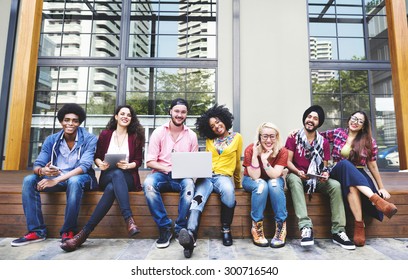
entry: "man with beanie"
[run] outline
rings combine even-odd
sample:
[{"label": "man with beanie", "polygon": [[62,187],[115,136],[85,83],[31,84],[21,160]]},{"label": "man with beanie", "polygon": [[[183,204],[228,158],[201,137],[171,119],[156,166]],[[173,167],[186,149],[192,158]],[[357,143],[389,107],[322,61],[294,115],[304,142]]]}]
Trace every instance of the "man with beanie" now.
[{"label": "man with beanie", "polygon": [[313,229],[313,225],[311,220],[308,216],[305,196],[304,191],[306,190],[310,200],[315,191],[328,195],[330,199],[331,215],[332,226],[331,230],[333,242],[348,250],[352,250],[356,247],[346,234],[345,230],[346,222],[345,210],[342,197],[341,187],[339,182],[329,178],[329,172],[327,168],[328,161],[330,158],[330,146],[327,140],[320,135],[316,130],[324,123],[325,115],[323,109],[318,105],[313,105],[304,112],[302,120],[303,124],[303,128],[296,133],[289,136],[285,145],[288,150],[288,166],[289,172],[286,178],[287,186],[291,193],[295,213],[298,219],[298,226],[301,233],[301,246],[309,246],[314,244]]},{"label": "man with beanie", "polygon": [[147,166],[152,169],[152,173],[147,176],[143,184],[143,189],[150,212],[159,229],[159,238],[156,242],[156,248],[165,248],[169,246],[172,235],[172,220],[168,217],[161,195],[162,192],[180,192],[178,212],[178,217],[175,222],[174,227],[174,232],[177,237],[181,229],[187,227],[187,216],[194,193],[195,184],[191,178],[177,179],[173,179],[171,175],[172,168],[171,155],[174,152],[193,152],[198,151],[198,142],[196,133],[183,124],[187,118],[188,106],[187,101],[181,98],[172,100],[169,113],[171,118],[169,122],[155,129],[150,138],[146,159]]},{"label": "man with beanie", "polygon": [[62,238],[62,242],[72,238],[77,231],[77,220],[84,190],[93,189],[97,189],[97,181],[92,166],[96,149],[97,140],[96,136],[90,133],[84,128],[80,126],[86,117],[84,109],[77,104],[66,104],[57,112],[57,117],[62,127],[60,131],[47,137],[42,146],[41,151],[34,163],[33,174],[29,175],[24,178],[22,189],[22,199],[24,211],[26,218],[28,233],[24,236],[11,242],[11,246],[21,246],[45,240],[47,235],[47,230],[45,225],[41,208],[41,201],[40,192],[51,192],[66,191],[66,205],[64,222],[60,232]]}]

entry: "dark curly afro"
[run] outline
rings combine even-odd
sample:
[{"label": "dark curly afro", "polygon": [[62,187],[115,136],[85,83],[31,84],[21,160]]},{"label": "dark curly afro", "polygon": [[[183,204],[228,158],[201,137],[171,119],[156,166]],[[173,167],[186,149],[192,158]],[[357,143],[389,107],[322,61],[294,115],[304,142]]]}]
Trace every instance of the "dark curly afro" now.
[{"label": "dark curly afro", "polygon": [[74,114],[78,116],[80,124],[86,119],[86,114],[83,108],[79,105],[75,103],[68,103],[64,105],[63,105],[57,114],[57,117],[60,123],[62,122],[66,114]]},{"label": "dark curly afro", "polygon": [[222,122],[223,122],[227,130],[232,129],[232,122],[234,118],[231,112],[223,105],[219,105],[215,104],[212,108],[209,109],[198,118],[195,125],[198,132],[200,136],[205,138],[214,139],[218,137],[212,130],[209,124],[209,120],[212,118],[218,118]]}]

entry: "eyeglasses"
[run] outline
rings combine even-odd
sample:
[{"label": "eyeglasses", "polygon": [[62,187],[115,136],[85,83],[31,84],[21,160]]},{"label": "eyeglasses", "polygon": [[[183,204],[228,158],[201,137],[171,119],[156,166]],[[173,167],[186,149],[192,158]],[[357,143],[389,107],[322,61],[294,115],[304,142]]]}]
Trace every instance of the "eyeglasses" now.
[{"label": "eyeglasses", "polygon": [[262,140],[267,140],[269,138],[272,140],[276,139],[276,135],[274,134],[269,134],[271,135],[265,134],[261,134],[260,136]]},{"label": "eyeglasses", "polygon": [[350,119],[351,122],[354,123],[359,123],[357,124],[362,125],[366,122],[363,120],[359,119],[355,116],[352,116]]}]

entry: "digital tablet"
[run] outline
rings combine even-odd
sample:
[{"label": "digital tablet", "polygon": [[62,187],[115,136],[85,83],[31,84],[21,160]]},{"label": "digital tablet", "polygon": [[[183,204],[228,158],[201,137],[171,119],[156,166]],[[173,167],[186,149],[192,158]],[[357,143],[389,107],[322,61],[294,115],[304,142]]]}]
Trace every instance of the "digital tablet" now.
[{"label": "digital tablet", "polygon": [[104,161],[108,163],[110,167],[110,168],[114,168],[119,161],[127,159],[126,158],[126,154],[105,154],[105,156]]},{"label": "digital tablet", "polygon": [[328,177],[327,176],[323,176],[318,174],[308,174],[310,173],[306,174],[306,176],[312,177],[323,178],[327,179]]}]

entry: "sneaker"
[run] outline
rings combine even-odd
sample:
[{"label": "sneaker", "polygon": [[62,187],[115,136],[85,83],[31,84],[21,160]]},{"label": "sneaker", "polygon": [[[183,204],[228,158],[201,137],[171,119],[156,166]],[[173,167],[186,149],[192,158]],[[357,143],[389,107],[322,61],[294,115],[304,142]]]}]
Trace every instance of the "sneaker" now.
[{"label": "sneaker", "polygon": [[22,246],[32,243],[43,241],[46,239],[46,238],[47,237],[38,235],[36,232],[29,232],[24,236],[20,238],[16,239],[11,242],[11,246],[15,247]]},{"label": "sneaker", "polygon": [[333,234],[333,243],[334,243],[341,246],[343,248],[349,250],[354,250],[356,247],[354,243],[350,240],[345,232],[340,232],[336,234]]},{"label": "sneaker", "polygon": [[172,238],[171,228],[169,227],[161,227],[160,229],[159,227],[160,234],[159,238],[156,242],[156,247],[159,248],[165,248],[169,246],[171,238]]},{"label": "sneaker", "polygon": [[74,233],[71,231],[67,232],[64,232],[61,237],[61,241],[62,243],[66,241],[67,240],[72,239],[74,237]]},{"label": "sneaker", "polygon": [[301,238],[302,236],[301,242],[301,246],[307,246],[314,245],[313,231],[312,228],[308,227],[303,227],[301,231]]}]

